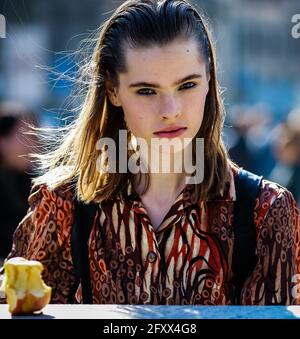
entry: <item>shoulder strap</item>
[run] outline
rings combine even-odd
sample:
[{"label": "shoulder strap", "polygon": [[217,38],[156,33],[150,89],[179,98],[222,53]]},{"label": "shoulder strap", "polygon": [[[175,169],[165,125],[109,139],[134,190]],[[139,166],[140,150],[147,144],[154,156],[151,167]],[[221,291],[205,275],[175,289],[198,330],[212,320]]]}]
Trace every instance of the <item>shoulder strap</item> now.
[{"label": "shoulder strap", "polygon": [[76,280],[70,293],[70,302],[73,303],[76,291],[80,282],[81,282],[83,304],[92,304],[92,294],[90,272],[89,258],[88,251],[88,241],[90,234],[94,217],[96,213],[96,204],[85,204],[77,199],[75,200],[74,221],[71,231],[71,252],[75,274]]},{"label": "shoulder strap", "polygon": [[236,304],[240,304],[240,294],[246,278],[250,276],[254,268],[257,261],[256,253],[256,232],[254,222],[254,212],[255,202],[261,186],[262,177],[256,175],[241,168],[240,168],[238,173],[235,177],[236,199],[234,210],[234,221],[233,223],[234,239],[233,258],[232,262],[233,278],[232,282],[235,287]]}]

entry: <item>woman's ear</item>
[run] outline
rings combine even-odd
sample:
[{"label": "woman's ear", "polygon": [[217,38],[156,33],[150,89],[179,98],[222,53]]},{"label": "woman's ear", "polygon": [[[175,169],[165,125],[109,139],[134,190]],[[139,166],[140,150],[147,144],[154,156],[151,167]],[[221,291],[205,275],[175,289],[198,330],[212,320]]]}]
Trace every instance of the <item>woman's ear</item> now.
[{"label": "woman's ear", "polygon": [[108,96],[111,103],[115,106],[120,107],[121,105],[121,103],[118,96],[116,88],[113,85],[112,81],[111,81],[109,76],[107,76],[107,78],[105,82],[106,92]]},{"label": "woman's ear", "polygon": [[118,107],[122,106],[118,96],[115,89],[113,88],[107,88],[106,91],[110,101],[113,105]]}]

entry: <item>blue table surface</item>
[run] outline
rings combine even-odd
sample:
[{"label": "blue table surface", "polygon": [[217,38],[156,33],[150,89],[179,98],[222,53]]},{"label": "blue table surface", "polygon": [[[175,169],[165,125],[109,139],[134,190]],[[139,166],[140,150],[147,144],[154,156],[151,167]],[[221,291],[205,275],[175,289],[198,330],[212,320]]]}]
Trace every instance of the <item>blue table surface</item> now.
[{"label": "blue table surface", "polygon": [[8,311],[8,305],[0,305],[0,319],[25,318],[34,318],[39,319],[43,318],[56,319],[300,319],[300,306],[159,306],[149,305],[145,306],[121,305],[57,305],[51,304],[46,306],[41,313],[32,315],[12,316]]}]

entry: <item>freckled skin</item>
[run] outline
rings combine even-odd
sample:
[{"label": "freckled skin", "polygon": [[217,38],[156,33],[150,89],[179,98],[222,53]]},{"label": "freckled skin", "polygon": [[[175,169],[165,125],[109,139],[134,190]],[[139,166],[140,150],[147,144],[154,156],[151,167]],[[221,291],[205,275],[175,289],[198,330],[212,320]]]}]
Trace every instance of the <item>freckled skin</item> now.
[{"label": "freckled skin", "polygon": [[[172,125],[186,126],[188,128],[180,138],[194,138],[201,126],[203,118],[206,97],[209,87],[209,80],[206,73],[206,66],[198,52],[197,42],[192,39],[187,41],[180,40],[176,40],[162,47],[156,46],[144,48],[127,49],[126,54],[127,72],[119,75],[120,84],[118,88],[115,88],[115,93],[118,106],[122,106],[124,113],[127,125],[132,133],[137,137],[145,139],[149,143],[154,136],[154,132]],[[129,85],[138,82],[143,82],[159,84],[160,88],[148,88],[154,91],[154,95],[138,95],[137,90],[149,87],[134,88],[130,88]],[[174,86],[175,81],[195,73],[201,74],[201,78],[186,81],[196,83],[195,87],[187,89],[182,89],[182,84]]]}]

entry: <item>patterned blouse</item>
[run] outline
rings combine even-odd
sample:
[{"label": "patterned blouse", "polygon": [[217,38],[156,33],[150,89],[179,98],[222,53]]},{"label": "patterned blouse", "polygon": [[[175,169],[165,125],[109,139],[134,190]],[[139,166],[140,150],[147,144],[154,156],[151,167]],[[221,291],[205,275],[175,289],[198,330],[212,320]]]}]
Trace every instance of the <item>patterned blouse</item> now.
[{"label": "patterned blouse", "polygon": [[[121,194],[114,199],[99,204],[93,223],[88,245],[93,302],[101,304],[158,304],[162,305],[185,304],[227,305],[235,303],[234,290],[231,281],[233,275],[231,267],[233,251],[233,210],[235,198],[234,176],[237,170],[232,166],[229,190],[226,197],[194,204],[189,185],[181,192],[158,228],[154,230],[146,210],[140,198],[128,182],[127,199]],[[256,254],[258,258],[256,266],[251,275],[244,283],[240,299],[241,304],[254,305],[279,304],[300,304],[300,231],[299,212],[292,194],[277,184],[263,179],[261,189],[255,205],[254,216],[256,231]],[[52,303],[69,303],[68,297],[75,280],[74,268],[72,262],[70,243],[70,233],[74,217],[74,202],[71,190],[64,186],[51,192],[45,184],[33,187],[29,199],[30,207],[27,214],[20,223],[14,235],[13,247],[9,257],[21,256],[27,258],[41,261],[45,267],[44,276],[45,282],[52,287]],[[82,302],[80,285],[76,294],[76,302]]]}]

